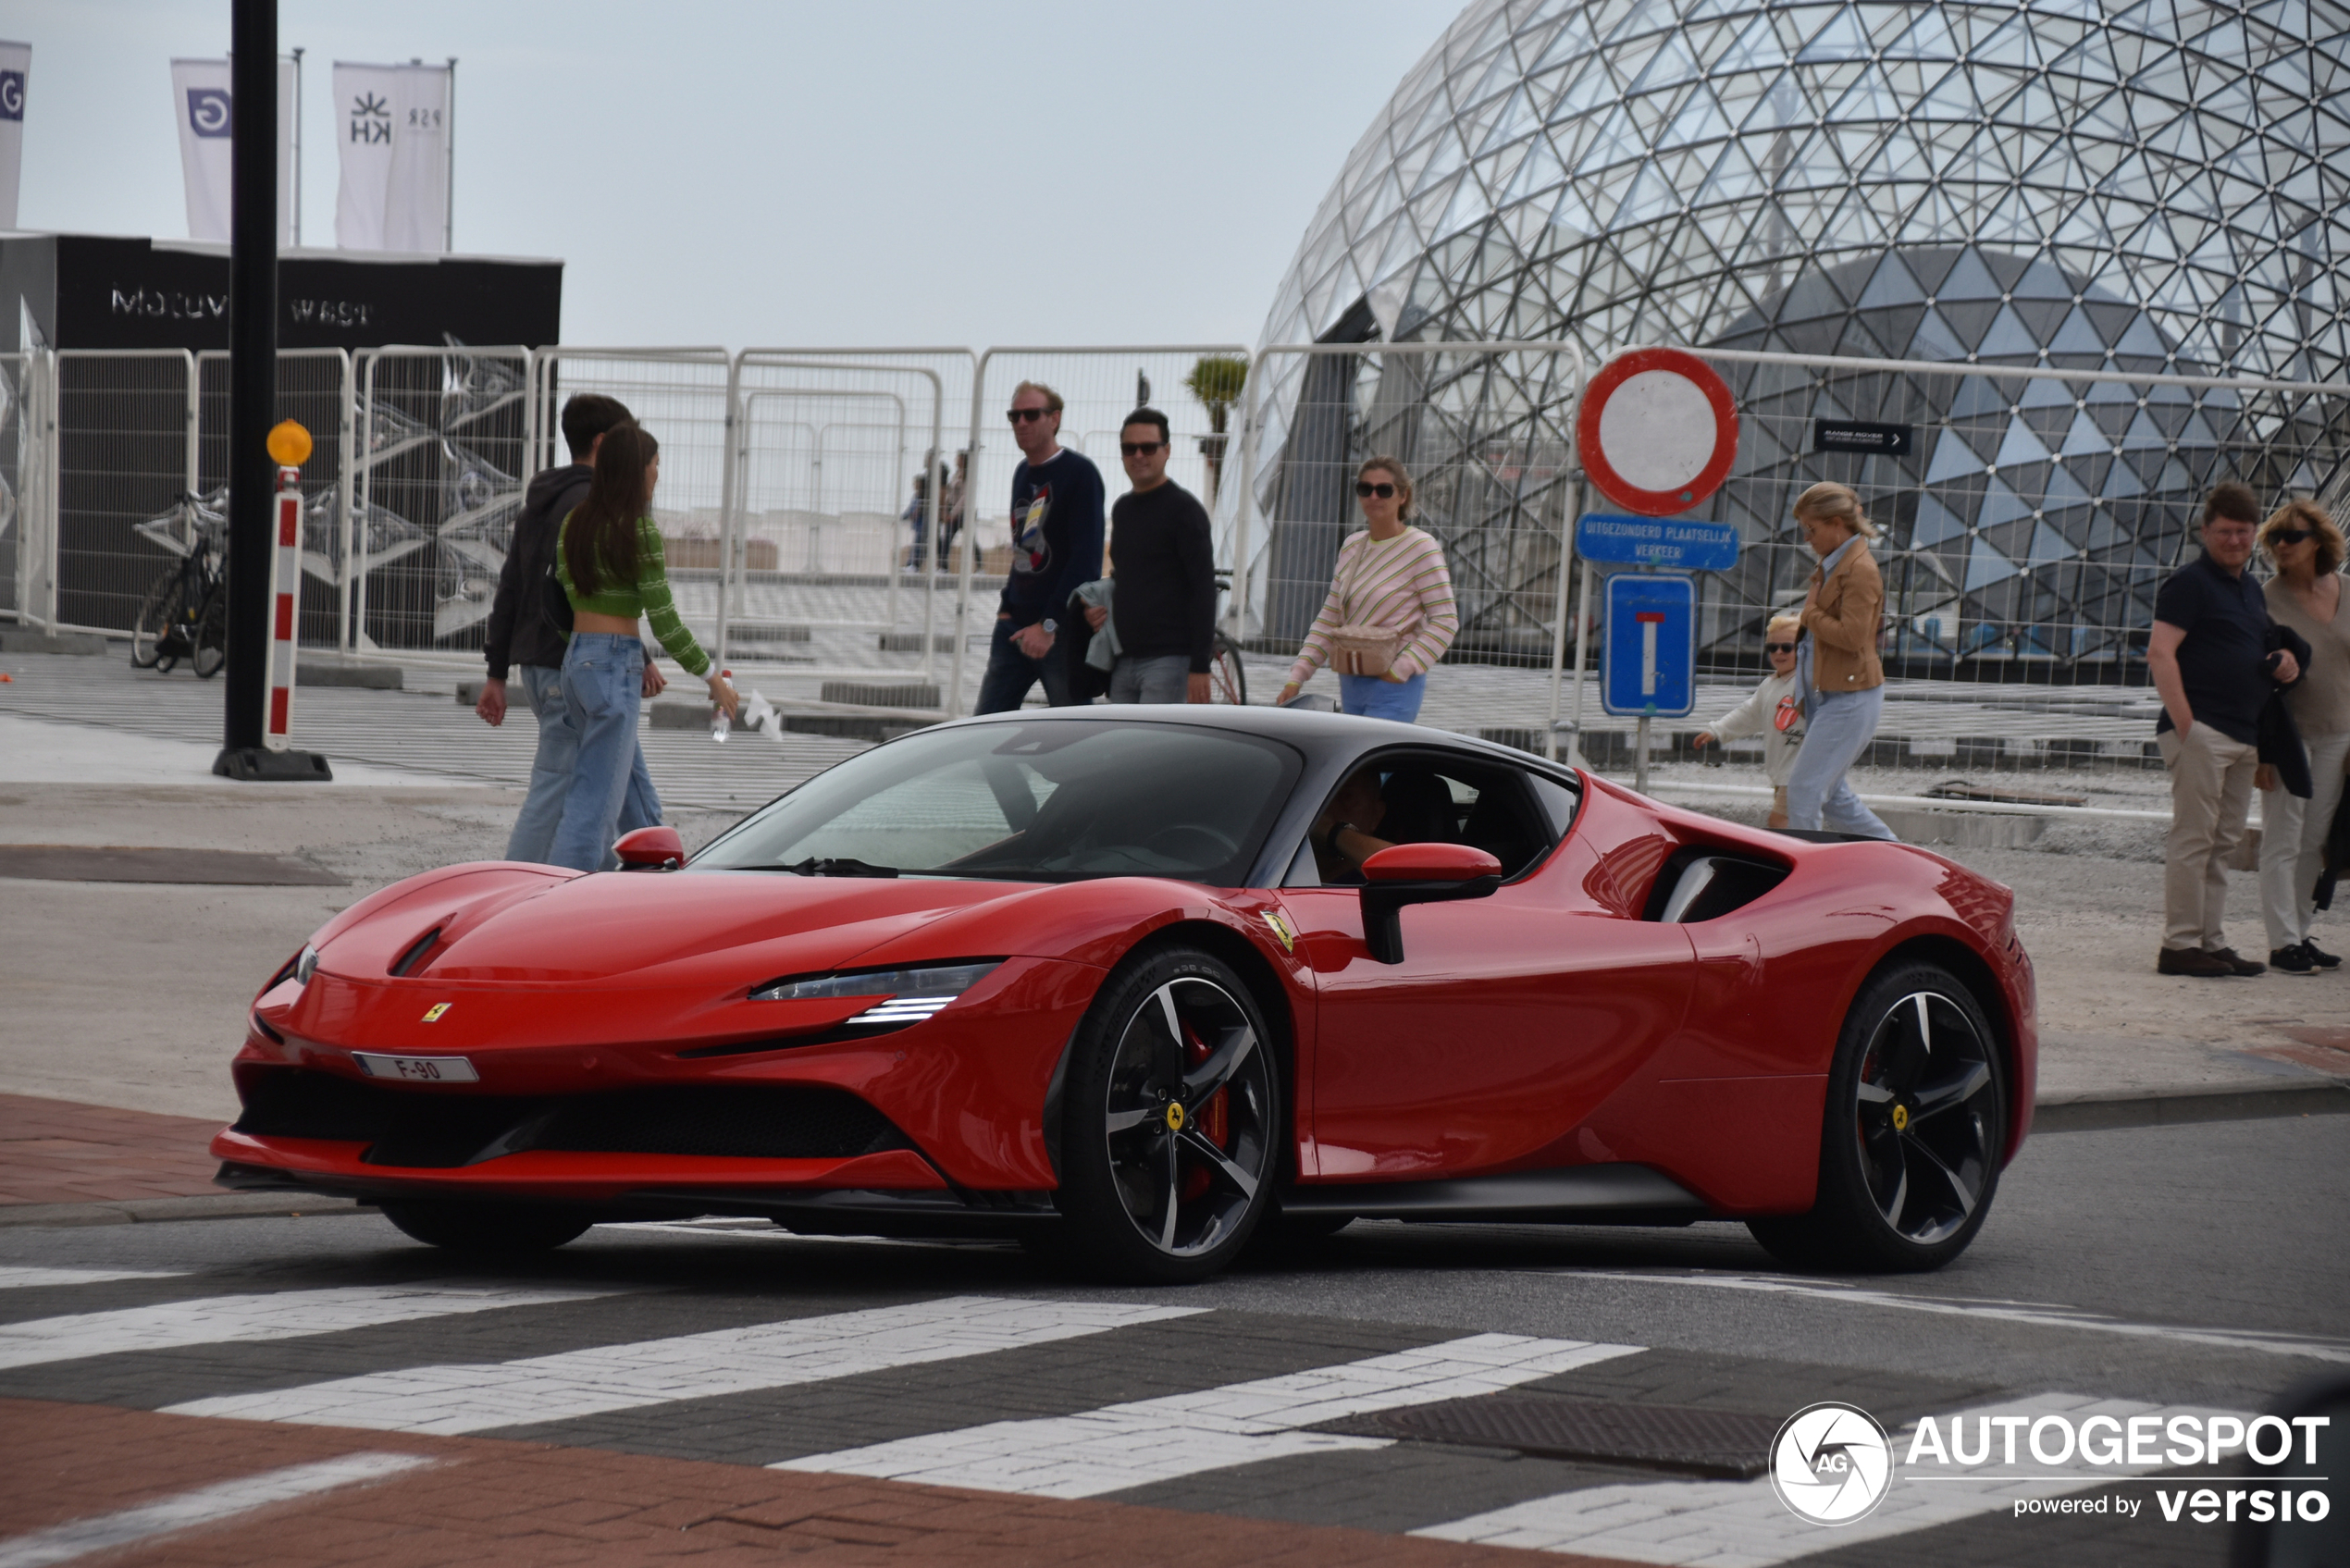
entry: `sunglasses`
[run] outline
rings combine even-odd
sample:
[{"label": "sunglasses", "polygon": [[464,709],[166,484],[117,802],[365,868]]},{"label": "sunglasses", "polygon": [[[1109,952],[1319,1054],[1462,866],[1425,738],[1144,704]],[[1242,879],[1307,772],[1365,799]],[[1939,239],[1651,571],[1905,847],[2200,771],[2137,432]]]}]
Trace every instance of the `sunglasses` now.
[{"label": "sunglasses", "polygon": [[2295,546],[2312,537],[2314,531],[2305,528],[2292,529],[2277,529],[2269,536],[2271,546]]},{"label": "sunglasses", "polygon": [[1008,420],[1014,424],[1037,421],[1054,411],[1042,407],[1022,409],[1019,408],[1008,410],[1007,414]]},{"label": "sunglasses", "polygon": [[1763,645],[1766,654],[1795,653],[1799,645],[1794,642],[1767,642]]},{"label": "sunglasses", "polygon": [[1121,441],[1119,448],[1124,456],[1144,455],[1160,450],[1168,444],[1164,441],[1147,442],[1127,442]]},{"label": "sunglasses", "polygon": [[1368,498],[1374,496],[1383,499],[1392,498],[1398,491],[1392,483],[1374,483],[1359,480],[1354,487],[1354,492],[1358,498]]}]

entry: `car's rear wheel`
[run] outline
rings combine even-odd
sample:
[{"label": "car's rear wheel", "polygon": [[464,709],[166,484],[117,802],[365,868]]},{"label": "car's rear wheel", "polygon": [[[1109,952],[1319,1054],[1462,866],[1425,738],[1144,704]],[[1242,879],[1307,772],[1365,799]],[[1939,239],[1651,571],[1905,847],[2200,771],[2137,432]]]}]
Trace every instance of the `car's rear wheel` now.
[{"label": "car's rear wheel", "polygon": [[1910,964],[1880,975],[1865,985],[1848,1016],[1830,1070],[1815,1204],[1805,1216],[1750,1220],[1750,1229],[1773,1254],[1797,1265],[1874,1271],[1936,1269],[1964,1251],[1983,1224],[1996,1191],[2007,1121],[2004,1070],[1993,1031],[1971,990],[1937,965]]},{"label": "car's rear wheel", "polygon": [[382,1213],[394,1226],[414,1240],[454,1252],[475,1254],[506,1254],[549,1251],[569,1243],[591,1227],[591,1218],[579,1211],[550,1205],[483,1202],[418,1200],[383,1203]]},{"label": "car's rear wheel", "polygon": [[1099,1272],[1132,1281],[1168,1283],[1205,1279],[1235,1259],[1272,1203],[1282,1126],[1280,1074],[1261,1012],[1245,983],[1213,954],[1172,945],[1147,954],[1112,976],[1074,1041],[1063,1110],[1063,1179],[1057,1199],[1071,1230],[1072,1254]]}]

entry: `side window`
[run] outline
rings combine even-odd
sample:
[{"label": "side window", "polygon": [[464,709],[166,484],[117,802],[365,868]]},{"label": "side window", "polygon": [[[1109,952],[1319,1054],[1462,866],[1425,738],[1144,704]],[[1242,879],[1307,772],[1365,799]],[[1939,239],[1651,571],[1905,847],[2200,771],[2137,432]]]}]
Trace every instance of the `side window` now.
[{"label": "side window", "polygon": [[[1324,806],[1283,883],[1290,886],[1359,883],[1362,880],[1355,852],[1374,853],[1379,846],[1420,843],[1457,843],[1485,849],[1501,861],[1505,878],[1517,876],[1536,863],[1561,836],[1552,813],[1561,809],[1572,819],[1572,793],[1553,784],[1549,786],[1568,798],[1557,806],[1538,796],[1538,780],[1510,766],[1428,754],[1401,753],[1374,758],[1342,784]],[[1344,822],[1356,831],[1342,835],[1340,852],[1333,852],[1326,837],[1333,822]]]},{"label": "side window", "polygon": [[1579,793],[1546,775],[1528,773],[1526,777],[1540,809],[1549,819],[1554,842],[1564,839],[1571,827],[1579,804]]}]

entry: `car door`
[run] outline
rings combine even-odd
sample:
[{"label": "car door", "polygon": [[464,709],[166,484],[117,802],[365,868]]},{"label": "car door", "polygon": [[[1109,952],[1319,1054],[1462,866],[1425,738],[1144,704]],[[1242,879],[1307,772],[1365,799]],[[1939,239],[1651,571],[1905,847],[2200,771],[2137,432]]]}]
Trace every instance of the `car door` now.
[{"label": "car door", "polygon": [[1570,1138],[1578,1122],[1678,1028],[1694,975],[1694,955],[1682,928],[1640,920],[1591,891],[1610,885],[1579,870],[1589,856],[1574,852],[1571,791],[1528,770],[1466,754],[1429,750],[1386,753],[1372,759],[1392,810],[1378,835],[1409,843],[1446,837],[1495,851],[1510,880],[1488,898],[1411,906],[1402,911],[1404,962],[1391,966],[1372,959],[1363,940],[1358,886],[1325,882],[1307,845],[1280,895],[1316,980],[1317,1002],[1310,1074],[1311,1130],[1300,1161],[1306,1179],[1404,1180],[1611,1158],[1608,1150],[1580,1147]]}]

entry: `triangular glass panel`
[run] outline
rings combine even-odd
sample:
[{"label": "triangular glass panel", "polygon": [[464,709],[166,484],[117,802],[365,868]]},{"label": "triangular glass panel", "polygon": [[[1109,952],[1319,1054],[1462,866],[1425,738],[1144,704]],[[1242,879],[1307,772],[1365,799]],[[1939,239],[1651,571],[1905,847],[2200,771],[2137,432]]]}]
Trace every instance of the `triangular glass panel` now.
[{"label": "triangular glass panel", "polygon": [[1960,257],[1936,290],[1936,300],[1998,300],[2004,291],[1985,265],[1979,253],[1970,248]]},{"label": "triangular glass panel", "polygon": [[2034,530],[2027,564],[2034,567],[2076,558],[2080,551],[2045,521],[2039,521]]},{"label": "triangular glass panel", "polygon": [[1970,553],[1964,586],[1965,591],[1973,592],[2017,574],[2018,567],[1979,537],[1973,542]]},{"label": "triangular glass panel", "polygon": [[1797,56],[1798,60],[1807,64],[1871,57],[1873,46],[1859,18],[1849,6],[1838,10],[1827,23],[1812,35]]},{"label": "triangular glass panel", "polygon": [[1995,463],[2003,469],[2048,461],[2051,455],[2047,448],[2022,420],[2010,422]]},{"label": "triangular glass panel", "polygon": [[1959,516],[1930,494],[1920,497],[1917,515],[1911,537],[1911,549],[1925,549],[1966,533],[1966,525]]},{"label": "triangular glass panel", "polygon": [[2105,454],[2110,452],[2112,443],[2086,412],[2077,412],[2059,449],[2059,455],[2069,458],[2079,456]]}]

